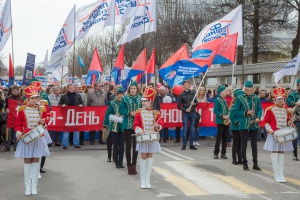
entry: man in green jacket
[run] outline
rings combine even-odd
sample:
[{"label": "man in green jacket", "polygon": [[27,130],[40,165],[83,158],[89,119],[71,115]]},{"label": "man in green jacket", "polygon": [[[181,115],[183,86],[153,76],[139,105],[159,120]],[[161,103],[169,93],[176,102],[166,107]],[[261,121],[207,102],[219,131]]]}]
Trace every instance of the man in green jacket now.
[{"label": "man in green jacket", "polygon": [[222,85],[218,87],[217,91],[219,95],[218,98],[215,99],[214,104],[214,114],[216,115],[216,119],[215,121],[217,125],[217,135],[215,145],[214,155],[214,159],[219,159],[218,155],[220,150],[220,144],[222,140],[222,143],[221,158],[223,159],[227,159],[226,154],[227,140],[227,136],[229,129],[229,123],[225,123],[228,122],[229,118],[228,114],[229,114],[227,102],[225,98],[227,94],[227,90],[225,86],[223,85]]},{"label": "man in green jacket", "polygon": [[294,140],[293,141],[293,149],[294,147],[293,154],[293,160],[298,161],[299,161],[298,156],[297,158],[298,140],[300,141],[300,100],[299,102],[300,96],[300,79],[298,79],[297,82],[297,91],[293,91],[288,97],[286,102],[288,106],[292,107],[294,108],[294,112],[293,114],[295,115],[296,119],[294,122],[295,126],[296,126],[298,135],[298,139]]},{"label": "man in green jacket", "polygon": [[251,143],[253,162],[254,164],[252,169],[260,171],[262,170],[258,167],[257,152],[257,136],[258,132],[259,124],[262,114],[262,108],[259,97],[254,94],[253,83],[249,80],[244,83],[244,90],[245,94],[243,94],[237,97],[236,100],[233,111],[236,116],[238,117],[239,121],[239,128],[241,135],[242,158],[243,164],[243,168],[245,171],[249,171],[246,154],[248,138],[249,134],[251,138]]}]

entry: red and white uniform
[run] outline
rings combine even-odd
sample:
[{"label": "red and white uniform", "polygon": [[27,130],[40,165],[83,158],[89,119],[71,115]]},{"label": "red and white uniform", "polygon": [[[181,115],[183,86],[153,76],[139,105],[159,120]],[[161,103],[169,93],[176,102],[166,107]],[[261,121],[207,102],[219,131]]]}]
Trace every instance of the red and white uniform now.
[{"label": "red and white uniform", "polygon": [[[265,127],[268,132],[271,128],[274,131],[288,126],[288,121],[289,121],[291,117],[291,113],[288,109],[284,107],[280,107],[276,105],[272,106],[271,106],[266,109],[264,118],[265,126]],[[273,134],[268,134],[264,147],[264,150],[271,151],[292,151],[293,149],[292,142],[280,143],[276,142],[273,138]]]}]

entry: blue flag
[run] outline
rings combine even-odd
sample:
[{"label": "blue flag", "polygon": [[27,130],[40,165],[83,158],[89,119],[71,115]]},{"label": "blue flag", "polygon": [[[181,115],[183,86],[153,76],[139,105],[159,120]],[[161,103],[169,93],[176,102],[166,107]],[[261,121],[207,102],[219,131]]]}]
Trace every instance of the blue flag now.
[{"label": "blue flag", "polygon": [[83,62],[82,57],[81,59],[80,55],[78,55],[78,63],[81,67],[86,68],[86,67]]}]

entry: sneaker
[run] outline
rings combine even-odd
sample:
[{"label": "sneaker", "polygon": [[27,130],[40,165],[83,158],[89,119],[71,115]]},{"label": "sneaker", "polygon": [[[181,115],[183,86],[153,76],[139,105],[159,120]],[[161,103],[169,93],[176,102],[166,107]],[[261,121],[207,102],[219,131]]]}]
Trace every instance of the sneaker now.
[{"label": "sneaker", "polygon": [[227,159],[227,156],[224,154],[222,154],[221,157],[223,159]]},{"label": "sneaker", "polygon": [[186,146],[184,146],[180,149],[182,150],[186,150]]},{"label": "sneaker", "polygon": [[200,145],[197,141],[196,144],[197,146],[201,146]]},{"label": "sneaker", "polygon": [[194,147],[196,144],[195,140],[193,143]]},{"label": "sneaker", "polygon": [[245,171],[249,171],[249,168],[247,164],[244,164],[243,167],[244,172]]},{"label": "sneaker", "polygon": [[214,154],[214,159],[219,159],[218,154]]},{"label": "sneaker", "polygon": [[67,149],[67,146],[63,146],[63,149]]},{"label": "sneaker", "polygon": [[194,146],[192,145],[191,144],[190,149],[195,150],[196,150],[198,149]]},{"label": "sneaker", "polygon": [[298,161],[299,161],[298,157],[295,155],[293,155],[293,160]]}]

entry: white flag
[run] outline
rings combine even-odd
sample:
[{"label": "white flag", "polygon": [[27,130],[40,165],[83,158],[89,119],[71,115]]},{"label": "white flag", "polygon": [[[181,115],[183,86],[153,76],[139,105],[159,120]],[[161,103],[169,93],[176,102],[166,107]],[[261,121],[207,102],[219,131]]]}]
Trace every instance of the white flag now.
[{"label": "white flag", "polygon": [[75,17],[76,6],[74,4],[74,6],[67,17],[60,31],[56,40],[53,48],[51,53],[50,62],[54,62],[58,59],[62,57],[65,53],[73,44],[74,39],[75,35],[74,29],[75,25],[75,21],[74,17]]},{"label": "white flag", "polygon": [[128,26],[126,26],[126,29],[118,43],[118,45],[125,44],[126,42],[130,42],[135,39],[141,36],[142,34],[152,32],[157,30],[156,21],[156,1],[150,1],[148,0],[144,9],[137,9],[135,15],[132,17]]},{"label": "white flag", "polygon": [[126,7],[127,7],[121,19],[122,23],[128,18],[133,18],[131,17],[137,16],[137,13],[141,13],[145,11],[145,2],[148,5],[152,4],[149,2],[153,2],[156,3],[156,0],[131,0],[131,1],[127,3]]},{"label": "white flag", "polygon": [[127,9],[127,8],[130,4],[131,0],[112,0],[110,9],[109,10],[109,14],[106,21],[106,26],[114,26],[114,24],[122,24],[122,18]]},{"label": "white flag", "polygon": [[63,77],[69,73],[68,67],[67,60],[65,55],[62,56],[62,57],[55,62],[51,64],[47,67],[47,71],[45,72],[52,74],[54,78],[55,78],[59,81],[61,81],[62,77]]},{"label": "white flag", "polygon": [[3,8],[2,15],[2,17],[0,21],[0,51],[2,50],[6,43],[9,38],[9,37],[11,33],[12,22],[11,15],[11,0],[6,0],[5,4]]},{"label": "white flag", "polygon": [[99,0],[94,3],[81,7],[76,13],[76,31],[79,30],[77,37],[76,35],[76,40],[84,39],[85,38],[96,33],[102,32],[104,29],[106,25],[106,20],[108,16],[109,10],[111,3],[114,0]]},{"label": "white flag", "polygon": [[240,5],[225,16],[221,19],[217,21],[211,23],[202,29],[198,36],[197,37],[193,45],[194,49],[200,45],[204,44],[213,40],[233,34],[234,33],[238,32],[238,36],[237,45],[243,45],[243,34],[242,5]]},{"label": "white flag", "polygon": [[46,53],[43,64],[43,67],[45,70],[48,66],[48,51],[47,49]]},{"label": "white flag", "polygon": [[280,80],[281,80],[283,76],[288,75],[295,75],[297,74],[300,60],[300,53],[294,58],[285,66],[279,71],[273,74],[275,78],[275,84],[280,84]]}]

